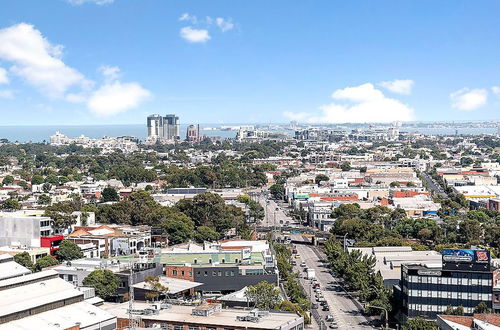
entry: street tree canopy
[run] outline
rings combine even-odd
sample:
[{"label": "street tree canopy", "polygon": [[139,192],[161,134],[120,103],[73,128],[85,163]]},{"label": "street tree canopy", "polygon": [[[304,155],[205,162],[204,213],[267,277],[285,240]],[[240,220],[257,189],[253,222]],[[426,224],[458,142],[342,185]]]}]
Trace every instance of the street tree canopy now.
[{"label": "street tree canopy", "polygon": [[91,272],[83,281],[84,286],[94,287],[96,295],[105,300],[115,295],[120,283],[120,279],[110,270],[103,270],[99,269]]},{"label": "street tree canopy", "polygon": [[67,261],[75,259],[83,258],[83,254],[80,248],[77,244],[71,241],[67,240],[63,240],[61,243],[57,252],[57,255],[60,260]]},{"label": "street tree canopy", "polygon": [[266,281],[262,281],[257,284],[252,286],[248,286],[247,290],[245,294],[248,299],[254,302],[255,307],[266,310],[274,309],[280,304],[282,300],[280,292],[278,288],[273,284]]}]

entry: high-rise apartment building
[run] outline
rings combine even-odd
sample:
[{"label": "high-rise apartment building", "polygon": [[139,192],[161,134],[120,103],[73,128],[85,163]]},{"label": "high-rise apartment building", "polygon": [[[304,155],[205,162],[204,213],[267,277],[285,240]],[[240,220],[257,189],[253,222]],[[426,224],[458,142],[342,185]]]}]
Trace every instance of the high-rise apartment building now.
[{"label": "high-rise apartment building", "polygon": [[191,142],[195,142],[200,141],[200,129],[199,125],[190,125],[187,127],[186,134],[186,140]]},{"label": "high-rise apartment building", "polygon": [[147,121],[148,139],[155,139],[162,138],[163,136],[163,117],[157,114],[154,114],[147,117]]},{"label": "high-rise apartment building", "polygon": [[169,114],[163,117],[157,114],[154,114],[147,117],[147,126],[148,140],[154,140],[173,141],[179,139],[179,117],[173,114]]},{"label": "high-rise apartment building", "polygon": [[163,135],[164,139],[169,140],[178,140],[180,136],[179,133],[179,117],[173,114],[167,114],[163,119]]}]

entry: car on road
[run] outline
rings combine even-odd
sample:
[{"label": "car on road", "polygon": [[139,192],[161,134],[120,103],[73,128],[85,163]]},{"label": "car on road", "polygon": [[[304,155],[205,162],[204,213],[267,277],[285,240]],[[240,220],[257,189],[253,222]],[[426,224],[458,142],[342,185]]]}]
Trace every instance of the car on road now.
[{"label": "car on road", "polygon": [[339,328],[337,324],[335,323],[331,323],[329,326],[330,329],[338,329]]},{"label": "car on road", "polygon": [[326,321],[329,322],[334,320],[334,319],[333,315],[330,314],[326,316]]},{"label": "car on road", "polygon": [[326,303],[325,306],[324,304],[322,310],[325,311],[329,311],[329,307]]},{"label": "car on road", "polygon": [[300,267],[306,267],[306,264],[303,260],[300,265]]}]

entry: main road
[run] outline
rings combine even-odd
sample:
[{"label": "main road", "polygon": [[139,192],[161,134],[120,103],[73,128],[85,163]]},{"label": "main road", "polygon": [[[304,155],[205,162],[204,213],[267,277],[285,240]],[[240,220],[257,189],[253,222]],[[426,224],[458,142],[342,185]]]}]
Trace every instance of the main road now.
[{"label": "main road", "polygon": [[[301,259],[297,259],[297,264],[294,268],[295,271],[299,271],[302,276],[306,274],[300,266],[300,262],[304,261],[307,267],[315,270],[316,276],[325,299],[331,311],[323,311],[320,305],[314,313],[318,313],[323,322],[329,314],[333,316],[338,325],[339,329],[374,329],[369,324],[369,320],[363,315],[362,310],[342,287],[337,284],[337,280],[329,272],[321,260],[327,258],[318,248],[307,244],[296,244],[297,252]],[[278,228],[283,224],[295,222],[286,214],[285,209],[273,200],[266,198],[265,194],[258,194],[255,198],[265,209],[266,216],[260,224],[262,226]],[[301,282],[312,303],[316,302],[314,292],[309,281],[302,278]],[[306,243],[305,238],[299,235],[292,235],[292,240]],[[334,286],[338,290],[333,290]],[[326,322],[327,326],[330,323]]]},{"label": "main road", "polygon": [[[322,311],[321,305],[317,307],[322,320],[325,320],[327,314],[331,314],[337,322],[339,329],[374,329],[370,324],[370,320],[363,315],[362,311],[347,292],[344,291],[337,281],[339,281],[330,274],[328,267],[322,262],[326,257],[321,251],[312,245],[300,244],[296,244],[297,251],[300,256],[300,262],[297,258],[297,265],[302,261],[305,262],[307,268],[311,268],[315,270],[316,279],[318,280],[323,296],[328,304],[330,311]],[[310,283],[306,280],[302,280],[303,285],[307,294],[310,294]],[[299,241],[304,238],[299,235],[293,235],[292,240]],[[314,292],[310,298],[315,303]],[[305,275],[305,272],[299,267],[300,272]]]}]

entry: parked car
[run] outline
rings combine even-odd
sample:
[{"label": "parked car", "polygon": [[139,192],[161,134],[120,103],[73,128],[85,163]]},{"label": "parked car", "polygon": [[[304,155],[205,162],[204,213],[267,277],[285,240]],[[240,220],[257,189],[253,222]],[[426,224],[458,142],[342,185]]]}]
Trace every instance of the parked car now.
[{"label": "parked car", "polygon": [[329,322],[334,320],[334,319],[333,315],[330,314],[326,316],[326,321]]},{"label": "parked car", "polygon": [[322,309],[324,311],[329,311],[329,306],[326,304],[325,304]]},{"label": "parked car", "polygon": [[329,326],[330,329],[338,329],[339,328],[337,324],[335,323],[331,323]]}]

